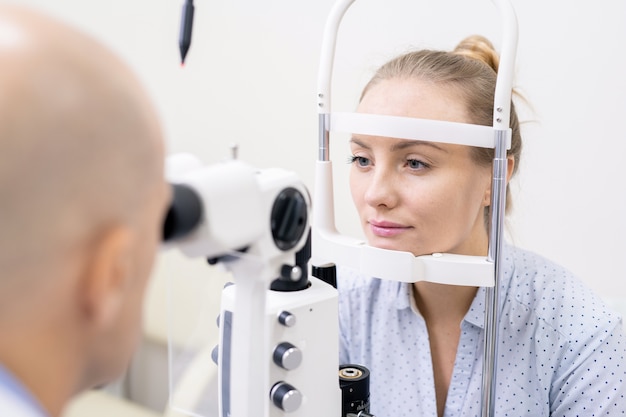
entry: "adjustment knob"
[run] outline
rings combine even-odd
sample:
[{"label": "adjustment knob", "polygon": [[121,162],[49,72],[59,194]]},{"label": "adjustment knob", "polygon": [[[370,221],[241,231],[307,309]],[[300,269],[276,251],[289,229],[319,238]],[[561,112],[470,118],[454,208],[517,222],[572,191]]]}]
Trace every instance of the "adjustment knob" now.
[{"label": "adjustment knob", "polygon": [[308,209],[307,202],[303,194],[295,188],[289,187],[282,190],[276,198],[273,205],[271,213],[271,231],[274,242],[279,249],[283,251],[287,251],[295,247],[305,232],[308,224]]},{"label": "adjustment knob", "polygon": [[291,313],[287,311],[282,311],[278,316],[278,322],[283,325],[287,327],[291,327],[295,325],[296,323],[296,316]]},{"label": "adjustment knob", "polygon": [[211,358],[213,362],[217,365],[219,365],[219,361],[218,363],[219,357],[219,345],[217,345],[212,349],[211,354]]},{"label": "adjustment knob", "polygon": [[287,370],[292,370],[297,368],[301,364],[302,360],[302,354],[301,350],[296,347],[288,342],[283,342],[275,347],[273,355],[273,359],[276,364],[281,367]]},{"label": "adjustment knob", "polygon": [[296,388],[285,382],[282,381],[275,384],[271,390],[270,397],[275,405],[282,410],[286,412],[292,412],[297,410],[300,406],[302,402],[302,395]]}]

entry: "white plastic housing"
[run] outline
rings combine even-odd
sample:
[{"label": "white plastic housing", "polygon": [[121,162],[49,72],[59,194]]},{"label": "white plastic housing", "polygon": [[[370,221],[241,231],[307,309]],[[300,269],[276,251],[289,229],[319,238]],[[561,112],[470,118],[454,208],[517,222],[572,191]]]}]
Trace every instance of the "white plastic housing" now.
[{"label": "white plastic housing", "polygon": [[[246,370],[245,375],[237,375],[233,364],[249,354],[248,349],[260,349],[259,341],[249,336],[243,344],[227,342],[228,326],[224,324],[224,319],[231,316],[235,326],[240,320],[237,314],[230,315],[236,304],[235,299],[241,296],[238,285],[227,287],[223,292],[220,319],[219,379],[220,397],[230,392],[230,410],[226,410],[222,407],[228,403],[228,399],[221,398],[219,416],[238,415],[238,411],[245,407],[246,416],[274,417],[293,416],[302,417],[339,416],[341,408],[341,394],[338,375],[338,320],[337,293],[334,288],[315,278],[311,278],[311,287],[305,290],[294,292],[286,292],[267,291],[265,313],[257,318],[257,326],[265,329],[268,335],[266,342],[269,349],[265,350],[265,357],[258,362],[248,364],[253,368]],[[270,392],[275,383],[284,381],[296,388],[302,395],[302,403],[295,412],[288,413],[275,406],[270,397]],[[289,342],[302,352],[302,363],[296,369],[288,370],[282,368],[273,362],[272,357],[273,350],[279,343]],[[267,367],[269,372],[255,382],[254,389],[262,392],[263,404],[261,408],[252,408],[243,404],[250,401],[238,379],[246,379],[251,381],[251,375],[260,374],[256,368]],[[295,316],[295,325],[288,327],[278,322],[278,315],[285,310]],[[230,351],[225,350],[230,345]]]},{"label": "white plastic housing", "polygon": [[[188,154],[178,154],[168,157],[166,167],[167,178],[171,183],[184,184],[192,188],[200,196],[203,207],[201,223],[187,236],[167,244],[165,248],[176,247],[189,257],[198,257],[213,258],[246,248],[248,253],[260,255],[268,261],[285,254],[274,245],[271,229],[271,211],[277,195],[286,188],[294,188],[301,193],[310,208],[310,198],[307,189],[295,173],[277,168],[259,170],[241,161],[231,160],[208,166],[204,166],[194,157]],[[296,250],[302,247],[307,238],[306,232],[296,246]]]}]

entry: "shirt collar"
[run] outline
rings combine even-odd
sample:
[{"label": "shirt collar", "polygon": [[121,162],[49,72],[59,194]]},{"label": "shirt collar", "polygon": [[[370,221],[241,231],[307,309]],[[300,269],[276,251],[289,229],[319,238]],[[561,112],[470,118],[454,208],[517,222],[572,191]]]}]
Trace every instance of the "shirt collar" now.
[{"label": "shirt collar", "polygon": [[[471,324],[480,328],[484,328],[484,322],[485,300],[486,292],[484,287],[478,288],[478,289],[470,307],[464,318],[464,320]],[[399,283],[396,299],[396,309],[401,310],[411,308],[418,316],[422,316],[416,306],[412,291],[412,284],[408,283]]]},{"label": "shirt collar", "polygon": [[[470,307],[464,318],[467,322],[484,330],[484,323],[486,291],[486,287],[479,287]],[[401,310],[411,308],[418,314],[420,313],[415,306],[411,283],[399,282],[396,295],[396,309]],[[509,282],[513,272],[513,262],[510,261],[510,257],[504,257],[503,273],[499,285],[500,289],[499,306],[501,312],[504,302],[504,296],[509,285]],[[504,252],[510,252],[510,248],[505,242],[504,247]]]},{"label": "shirt collar", "polygon": [[[499,289],[499,303],[498,310],[501,314],[505,301],[506,295],[512,279],[515,267],[515,265],[512,259],[512,247],[505,243],[503,245],[503,253],[501,258],[503,263],[502,268],[502,275],[500,276]],[[486,287],[480,287],[477,292],[468,312],[465,317],[464,320],[484,330],[486,297]]]},{"label": "shirt collar", "polygon": [[43,410],[41,406],[32,394],[14,375],[1,364],[0,365],[0,386],[11,394],[22,403],[33,411],[35,415],[39,415],[43,417],[47,415]]},{"label": "shirt collar", "polygon": [[471,324],[480,328],[484,328],[485,301],[486,295],[486,287],[479,287],[470,307],[464,318],[464,320]]},{"label": "shirt collar", "polygon": [[412,292],[412,283],[400,282],[398,284],[396,298],[396,309],[401,310],[408,308],[410,308],[414,299]]}]

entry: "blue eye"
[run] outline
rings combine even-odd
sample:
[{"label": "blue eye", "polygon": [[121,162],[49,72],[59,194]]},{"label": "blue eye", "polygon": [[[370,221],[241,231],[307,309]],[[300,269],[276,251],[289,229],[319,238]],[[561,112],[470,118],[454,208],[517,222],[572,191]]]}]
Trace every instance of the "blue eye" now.
[{"label": "blue eye", "polygon": [[370,165],[370,160],[367,158],[353,155],[348,158],[348,162],[351,164],[355,164],[360,167],[366,167]]},{"label": "blue eye", "polygon": [[411,169],[416,170],[425,168],[429,167],[426,164],[418,160],[414,159],[411,159],[407,160],[407,166]]}]

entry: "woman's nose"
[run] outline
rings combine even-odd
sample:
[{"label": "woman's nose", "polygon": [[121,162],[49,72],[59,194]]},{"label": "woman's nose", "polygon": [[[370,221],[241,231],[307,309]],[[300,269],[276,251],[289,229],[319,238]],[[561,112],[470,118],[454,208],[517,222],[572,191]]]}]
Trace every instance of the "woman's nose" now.
[{"label": "woman's nose", "polygon": [[364,198],[367,204],[373,207],[383,207],[392,208],[398,203],[398,195],[397,191],[398,181],[394,179],[392,174],[385,170],[376,170],[371,176],[366,188]]}]

